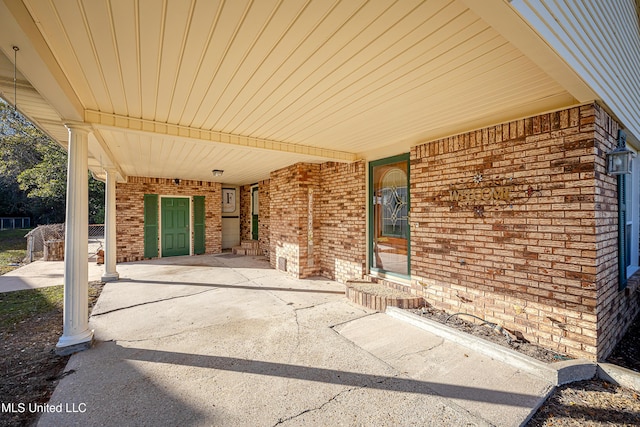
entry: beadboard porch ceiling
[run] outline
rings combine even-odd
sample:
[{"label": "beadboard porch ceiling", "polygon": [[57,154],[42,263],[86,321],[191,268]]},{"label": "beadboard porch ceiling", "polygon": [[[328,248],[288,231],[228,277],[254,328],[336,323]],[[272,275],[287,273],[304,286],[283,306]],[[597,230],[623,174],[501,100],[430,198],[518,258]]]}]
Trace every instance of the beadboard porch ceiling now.
[{"label": "beadboard porch ceiling", "polygon": [[[511,43],[459,0],[258,0],[181,1],[163,0],[1,0],[0,5],[0,96],[13,104],[13,45],[21,48],[17,53],[17,107],[61,144],[66,145],[65,120],[87,121],[95,128],[90,140],[90,169],[99,174],[103,166],[116,166],[122,179],[131,175],[215,181],[241,185],[267,178],[269,172],[299,161],[317,162],[368,159],[405,152],[419,142],[582,102]],[[508,2],[487,0],[494,8],[510,13]],[[224,169],[224,176],[214,179],[211,169]]]}]

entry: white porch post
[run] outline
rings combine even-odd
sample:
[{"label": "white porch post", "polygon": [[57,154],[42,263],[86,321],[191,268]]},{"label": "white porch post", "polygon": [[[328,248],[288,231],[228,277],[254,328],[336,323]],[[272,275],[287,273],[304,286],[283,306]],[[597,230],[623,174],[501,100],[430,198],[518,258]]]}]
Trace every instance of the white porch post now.
[{"label": "white porch post", "polygon": [[88,135],[91,128],[81,123],[66,123],[69,133],[66,208],[64,290],[63,333],[56,346],[56,352],[60,355],[65,355],[90,348],[93,338],[93,331],[88,328]]},{"label": "white porch post", "polygon": [[119,279],[119,274],[116,270],[116,196],[115,192],[116,182],[116,170],[113,168],[105,168],[106,173],[105,216],[105,258],[104,262],[105,270],[102,280],[106,282],[111,281],[115,281]]}]

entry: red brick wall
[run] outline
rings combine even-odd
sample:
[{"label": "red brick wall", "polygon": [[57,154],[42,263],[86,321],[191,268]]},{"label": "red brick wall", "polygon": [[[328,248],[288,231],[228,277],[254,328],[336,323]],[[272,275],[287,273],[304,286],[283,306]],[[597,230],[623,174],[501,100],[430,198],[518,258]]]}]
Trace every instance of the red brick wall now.
[{"label": "red brick wall", "polygon": [[170,196],[205,196],[205,249],[207,254],[220,253],[222,237],[221,228],[221,184],[201,181],[181,181],[179,185],[174,184],[173,179],[136,177],[129,177],[127,183],[117,183],[116,188],[116,222],[117,262],[125,262],[141,260],[144,258],[144,194],[154,194]]},{"label": "red brick wall", "polygon": [[319,198],[319,226],[321,275],[343,283],[351,279],[360,279],[366,274],[366,190],[365,163],[362,161],[350,164],[334,163],[326,163],[320,166],[321,190]]},{"label": "red brick wall", "polygon": [[[319,199],[319,177],[320,165],[314,164],[299,163],[289,167],[272,172],[270,176],[270,217],[275,219],[270,224],[270,261],[272,266],[279,270],[283,270],[296,277],[307,277],[319,274],[320,270],[319,256],[318,225],[319,219],[316,213],[316,205]],[[286,259],[286,268],[283,266]]]},{"label": "red brick wall", "polygon": [[[413,287],[422,292],[430,303],[451,312],[471,313],[521,332],[530,340],[561,352],[592,359],[604,354],[597,333],[603,333],[602,314],[596,311],[596,303],[614,287],[610,282],[615,270],[611,245],[616,245],[612,228],[610,201],[601,197],[615,197],[615,189],[602,170],[606,149],[596,144],[595,119],[605,113],[596,105],[586,105],[504,124],[420,145],[411,149],[411,246]],[[626,310],[621,307],[612,309],[614,313]],[[595,292],[597,287],[609,290]],[[605,222],[597,220],[603,214]]]}]

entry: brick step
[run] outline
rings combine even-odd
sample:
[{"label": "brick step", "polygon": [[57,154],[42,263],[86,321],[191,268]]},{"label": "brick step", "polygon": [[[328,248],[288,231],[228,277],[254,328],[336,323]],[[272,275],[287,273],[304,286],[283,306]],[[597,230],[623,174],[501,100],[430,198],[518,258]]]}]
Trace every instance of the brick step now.
[{"label": "brick step", "polygon": [[237,246],[232,248],[232,253],[238,255],[254,256],[258,256],[262,255],[260,249],[250,249],[244,248],[240,246]]},{"label": "brick step", "polygon": [[259,249],[259,241],[255,240],[245,240],[243,241],[242,241],[240,246],[245,249],[255,249],[255,250]]},{"label": "brick step", "polygon": [[[384,312],[387,306],[391,306],[406,309],[410,309],[423,307],[425,303],[423,298],[411,294],[395,287],[400,285],[396,284],[392,287],[386,285],[382,283],[377,283],[366,279],[362,281],[348,281],[346,284],[345,295],[350,301],[374,310]],[[387,284],[392,282],[383,281]]]}]

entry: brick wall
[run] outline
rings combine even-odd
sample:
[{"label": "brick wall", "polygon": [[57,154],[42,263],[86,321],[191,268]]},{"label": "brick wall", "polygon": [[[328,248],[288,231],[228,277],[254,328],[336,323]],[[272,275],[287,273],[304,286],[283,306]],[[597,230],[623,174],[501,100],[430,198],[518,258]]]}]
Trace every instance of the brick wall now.
[{"label": "brick wall", "polygon": [[320,170],[321,184],[319,211],[320,224],[319,225],[321,274],[326,277],[344,283],[348,280],[362,278],[366,272],[366,192],[365,163],[362,161],[350,164],[334,163],[326,163],[322,165]]},{"label": "brick wall", "polygon": [[609,355],[616,343],[620,340],[640,309],[640,300],[638,293],[640,274],[636,274],[629,279],[626,290],[619,291],[618,280],[618,258],[617,235],[618,224],[617,193],[617,178],[606,174],[606,154],[616,147],[619,125],[601,108],[596,105],[592,116],[596,142],[595,146],[597,155],[595,167],[596,183],[595,207],[596,223],[596,277],[597,305],[598,357],[601,361]]},{"label": "brick wall", "polygon": [[263,180],[258,183],[259,187],[258,191],[259,203],[258,233],[259,247],[266,257],[270,257],[270,180]]},{"label": "brick wall", "polygon": [[[596,143],[595,120],[605,113],[596,105],[586,105],[504,124],[420,145],[411,150],[411,230],[412,286],[423,294],[431,304],[451,312],[458,311],[474,314],[521,332],[530,340],[565,353],[593,359],[604,354],[603,345],[597,334],[607,333],[595,304],[611,289],[612,260],[618,255],[612,253],[611,244],[615,245],[611,204],[603,198],[616,196],[609,177],[603,177],[604,154],[608,149]],[[615,313],[625,310],[621,307],[610,310]]]},{"label": "brick wall", "polygon": [[275,218],[270,223],[270,248],[269,252],[271,265],[275,268],[286,272],[297,277],[307,277],[319,274],[320,270],[319,256],[318,227],[319,219],[316,213],[316,205],[319,199],[319,177],[320,165],[314,164],[299,163],[270,173],[269,185],[270,205],[270,218]]},{"label": "brick wall", "polygon": [[247,240],[251,240],[252,238],[251,226],[252,222],[251,197],[251,185],[245,185],[240,188],[240,235],[242,241]]},{"label": "brick wall", "polygon": [[116,188],[116,222],[117,262],[125,262],[141,260],[144,258],[144,194],[154,194],[170,196],[205,196],[205,250],[207,254],[220,253],[222,237],[221,226],[221,184],[201,181],[181,181],[179,185],[174,184],[173,179],[138,177],[129,177],[127,183],[117,183]]},{"label": "brick wall", "polygon": [[268,190],[260,193],[269,196],[270,216],[270,237],[270,261],[274,268],[284,270],[286,261],[286,271],[298,277],[321,275],[342,282],[356,278],[362,278],[366,268],[366,208],[365,163],[361,161],[352,164],[326,163],[321,165],[300,163],[271,173]]}]

